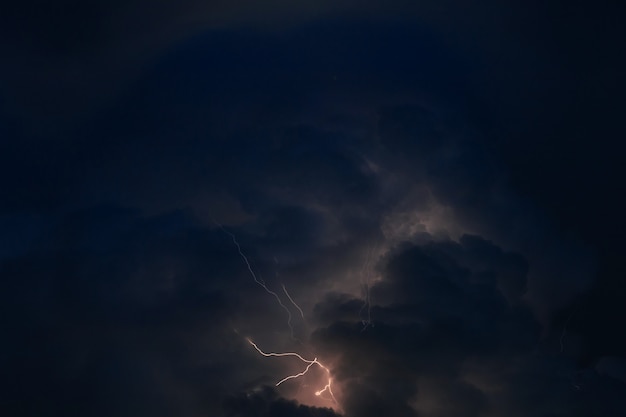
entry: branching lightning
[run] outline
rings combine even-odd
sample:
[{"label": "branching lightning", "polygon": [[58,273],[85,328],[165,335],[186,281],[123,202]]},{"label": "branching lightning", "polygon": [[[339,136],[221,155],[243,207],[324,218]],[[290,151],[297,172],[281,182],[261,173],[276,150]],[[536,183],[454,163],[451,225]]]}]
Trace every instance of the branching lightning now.
[{"label": "branching lightning", "polygon": [[307,364],[304,370],[298,373],[284,377],[274,385],[278,386],[286,381],[304,376],[309,371],[313,365],[316,365],[326,372],[328,379],[326,384],[322,389],[315,392],[315,396],[322,396],[326,391],[329,395],[330,399],[336,403],[338,403],[332,391],[332,378],[330,370],[326,366],[319,362],[317,358],[310,360],[304,358],[299,354],[295,352],[276,353],[272,352],[267,353],[261,350],[250,338],[246,340],[254,347],[257,352],[266,357],[295,357]]},{"label": "branching lightning", "polygon": [[[316,396],[321,397],[326,393],[326,399],[331,400],[336,404],[338,403],[332,390],[332,378],[330,369],[318,361],[317,357],[312,360],[306,359],[296,352],[275,353],[273,352],[267,353],[261,350],[250,338],[245,339],[251,344],[258,353],[265,357],[295,357],[307,365],[304,370],[298,373],[284,377],[276,383],[276,387],[287,381],[299,378],[307,374],[312,367],[316,365],[325,372],[328,378],[325,386],[321,389],[314,392]],[[263,279],[257,276],[252,267],[248,258],[244,253],[235,235],[227,230],[217,221],[213,220],[216,225],[225,233],[229,235],[239,254],[246,266],[255,283],[262,287],[267,293],[274,297],[279,305],[287,314],[288,319],[287,324],[290,330],[292,339],[299,341],[294,335],[294,330],[291,322],[292,318],[291,312],[283,303],[277,293],[269,289]],[[286,296],[294,307],[298,310],[304,321],[304,315],[303,311],[300,307],[293,299],[288,292],[286,287],[283,283],[282,288]],[[274,262],[279,263],[275,257]],[[234,328],[236,334],[240,333]]]}]

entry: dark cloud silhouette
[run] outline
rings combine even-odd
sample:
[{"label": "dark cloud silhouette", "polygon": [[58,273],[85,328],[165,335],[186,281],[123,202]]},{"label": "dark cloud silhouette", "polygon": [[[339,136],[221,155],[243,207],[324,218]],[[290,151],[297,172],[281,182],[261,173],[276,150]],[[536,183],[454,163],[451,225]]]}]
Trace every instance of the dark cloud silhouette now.
[{"label": "dark cloud silhouette", "polygon": [[300,405],[293,401],[289,401],[282,398],[271,388],[267,387],[263,387],[250,393],[242,394],[229,398],[225,402],[225,408],[228,416],[247,417],[247,416],[296,417],[331,417],[338,415],[330,409],[311,407]]},{"label": "dark cloud silhouette", "polygon": [[[316,308],[323,322],[334,316],[339,319],[314,333],[314,339],[324,350],[340,356],[334,368],[344,396],[343,404],[347,416],[391,415],[424,416],[485,415],[571,415],[584,410],[583,415],[594,408],[610,415],[623,415],[624,409],[620,399],[626,386],[588,370],[587,382],[595,387],[587,391],[574,365],[557,356],[538,353],[541,325],[518,297],[506,297],[507,287],[501,285],[512,276],[503,265],[507,265],[518,273],[514,280],[526,280],[526,266],[523,258],[502,251],[492,243],[475,236],[463,236],[459,242],[430,242],[402,245],[381,261],[383,279],[372,288],[372,298],[377,303],[372,313],[376,319],[375,325],[365,331],[344,313],[352,308],[352,317],[360,306],[354,298],[331,296]],[[605,390],[606,399],[591,406],[596,390]],[[608,394],[613,389],[621,389],[621,395]],[[531,381],[538,377],[537,385]]]}]

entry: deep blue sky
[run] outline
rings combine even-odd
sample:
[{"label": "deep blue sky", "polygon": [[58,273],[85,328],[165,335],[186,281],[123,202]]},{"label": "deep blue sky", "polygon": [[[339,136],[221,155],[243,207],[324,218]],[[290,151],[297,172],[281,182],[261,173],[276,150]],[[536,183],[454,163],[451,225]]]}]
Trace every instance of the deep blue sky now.
[{"label": "deep blue sky", "polygon": [[[456,1],[355,1],[206,3],[193,0],[178,2],[84,2],[70,1],[8,4],[0,14],[0,189],[0,302],[5,342],[0,345],[2,380],[0,407],[12,416],[426,416],[626,416],[626,294],[623,139],[624,9],[613,2],[487,2],[472,6]],[[323,369],[275,387],[281,377],[304,370],[296,360],[261,357],[245,338],[267,351],[294,351],[327,364],[337,399],[311,394],[328,381]],[[277,294],[287,311],[259,283]],[[287,289],[305,317],[287,298]]]}]

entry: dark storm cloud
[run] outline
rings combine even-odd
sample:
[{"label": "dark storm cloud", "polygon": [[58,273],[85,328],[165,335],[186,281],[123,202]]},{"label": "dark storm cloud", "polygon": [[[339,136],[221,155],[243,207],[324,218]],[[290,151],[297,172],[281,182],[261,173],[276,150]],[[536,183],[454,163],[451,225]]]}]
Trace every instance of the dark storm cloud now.
[{"label": "dark storm cloud", "polygon": [[579,242],[561,238],[556,228],[547,221],[545,215],[526,200],[511,192],[506,169],[488,151],[481,133],[451,112],[419,105],[405,105],[384,109],[380,117],[379,134],[382,144],[391,150],[391,164],[403,166],[401,172],[407,181],[414,182],[419,179],[428,185],[428,190],[436,201],[451,209],[456,220],[465,226],[465,231],[477,233],[497,241],[526,255],[535,267],[531,268],[528,286],[529,300],[543,320],[547,320],[554,311],[567,305],[574,298],[589,288],[594,268],[594,264],[585,246]]},{"label": "dark storm cloud", "polygon": [[[582,415],[600,410],[607,415],[624,415],[624,404],[621,400],[626,386],[590,370],[585,384],[573,366],[560,358],[538,355],[541,326],[517,296],[506,298],[506,280],[526,281],[526,264],[519,255],[504,252],[492,243],[475,236],[464,236],[458,243],[429,241],[414,245],[405,244],[390,253],[379,265],[384,279],[370,290],[377,306],[373,309],[375,326],[365,330],[336,311],[353,309],[353,317],[360,306],[358,300],[333,296],[317,306],[316,312],[321,318],[333,316],[340,320],[318,329],[313,340],[332,355],[339,355],[334,368],[338,384],[342,386],[346,416],[404,415],[409,416],[499,415],[524,416],[567,415],[584,410]],[[604,391],[604,401],[595,396]]]},{"label": "dark storm cloud", "polygon": [[[181,410],[176,396],[188,396],[187,389],[219,389],[209,380],[195,376],[199,358],[210,355],[210,340],[205,339],[204,332],[220,333],[221,321],[236,302],[219,287],[220,276],[233,277],[231,273],[211,268],[211,256],[219,256],[219,251],[211,249],[211,236],[193,235],[184,216],[175,215],[144,221],[129,211],[103,208],[79,213],[67,219],[42,242],[34,254],[2,262],[2,274],[7,286],[3,292],[3,315],[8,318],[6,336],[11,342],[4,349],[4,373],[14,382],[3,391],[3,406],[14,415],[111,415],[131,415],[136,412],[163,415],[178,414]],[[223,365],[208,361],[199,367],[213,373]],[[187,388],[179,379],[194,381],[194,388]],[[215,280],[205,281],[204,273],[210,274]],[[208,259],[203,265],[198,259]]]},{"label": "dark storm cloud", "polygon": [[330,409],[324,408],[313,408],[297,404],[295,401],[289,401],[282,398],[271,388],[264,387],[251,393],[242,394],[228,398],[225,402],[225,410],[227,416],[248,417],[331,417],[339,415]]},{"label": "dark storm cloud", "polygon": [[[249,336],[267,350],[301,349],[331,365],[340,407],[346,416],[563,416],[575,413],[623,416],[624,385],[619,361],[611,360],[581,371],[558,351],[558,330],[548,328],[555,314],[591,285],[590,256],[583,246],[562,237],[530,202],[512,192],[505,167],[492,154],[468,109],[467,64],[427,29],[411,24],[344,23],[337,19],[278,34],[213,30],[176,46],[120,95],[113,92],[107,110],[53,129],[26,129],[14,115],[4,116],[0,127],[14,140],[3,142],[1,226],[7,225],[1,244],[2,310],[10,343],[2,346],[3,369],[11,381],[1,401],[13,415],[131,415],[334,416],[339,412],[295,403],[297,383],[270,389],[283,375],[303,370],[294,364],[263,359],[244,339]],[[29,28],[19,40],[51,59],[86,56],[94,44],[116,56],[120,40],[102,35],[102,25],[113,25],[97,8],[66,6],[77,13],[75,25],[44,43]],[[304,321],[292,307],[293,328],[302,345],[292,341],[284,310],[253,280],[228,233],[233,233],[258,277],[279,293],[283,283],[307,314]],[[363,330],[363,299],[358,296],[365,274],[371,274],[372,325]],[[45,8],[36,12],[41,32],[49,31]],[[232,5],[208,5],[224,11],[224,21],[231,19]],[[59,110],[74,114],[75,96]],[[109,88],[89,79],[89,70],[79,82]],[[196,2],[179,6],[186,17]],[[65,74],[66,63],[47,63]],[[155,22],[168,13],[157,7]],[[127,5],[126,14],[144,2]],[[43,84],[56,85],[54,74]],[[86,35],[74,43],[72,33]],[[334,405],[322,399],[317,406]]]},{"label": "dark storm cloud", "polygon": [[[74,0],[51,1],[39,0],[27,4],[12,2],[6,5],[0,18],[1,34],[6,41],[1,50],[5,57],[0,87],[3,97],[2,107],[24,130],[41,134],[91,122],[93,116],[123,94],[130,83],[137,79],[152,62],[179,41],[209,29],[253,27],[265,32],[294,27],[324,18],[335,19],[347,16],[375,20],[412,19],[411,25],[430,28],[437,34],[472,51],[479,45],[488,45],[480,54],[506,53],[506,41],[519,42],[509,28],[520,28],[519,20],[532,12],[523,8],[524,2],[502,5],[494,0],[472,10],[456,7],[453,1],[408,2],[404,1],[307,1],[293,2],[281,0],[233,2],[187,0],[176,2],[152,2],[144,0],[79,2]],[[517,48],[516,53],[508,54],[517,65],[525,58],[524,48]],[[414,52],[410,47],[397,52],[409,54]]]},{"label": "dark storm cloud", "polygon": [[[267,170],[281,181],[283,165],[291,163],[290,169],[297,169],[302,154],[315,164],[314,158],[334,158],[325,170],[301,180],[316,180],[317,175],[333,175],[329,170],[341,171],[341,158],[354,165],[354,152],[363,142],[340,131],[328,133],[321,122],[343,125],[352,118],[360,117],[347,126],[353,131],[355,122],[362,128],[364,118],[375,121],[375,113],[361,115],[327,110],[327,102],[345,100],[347,109],[354,107],[354,95],[361,96],[366,103],[405,90],[407,80],[414,89],[418,87],[413,77],[429,79],[430,89],[444,90],[459,83],[451,69],[454,63],[446,52],[420,37],[422,30],[408,25],[381,25],[353,24],[354,31],[347,31],[340,22],[315,25],[290,33],[291,42],[285,43],[279,35],[263,35],[253,32],[212,32],[186,42],[156,65],[111,108],[86,124],[68,131],[32,134],[7,117],[4,124],[13,140],[3,142],[2,167],[6,197],[3,201],[4,211],[31,210],[56,208],[90,198],[95,193],[99,199],[121,199],[132,204],[162,206],[168,199],[176,209],[193,198],[202,199],[195,190],[203,187],[210,196],[220,184],[216,179],[226,177],[240,189],[239,200],[254,199],[254,190],[244,190],[251,170]],[[411,54],[404,54],[401,44],[407,38],[413,39]],[[329,119],[302,125],[302,118],[321,116]],[[354,176],[355,183],[347,192],[359,192],[359,178]],[[272,164],[271,157],[280,159],[279,164]],[[318,144],[312,146],[306,141],[314,141],[319,138]],[[300,48],[303,43],[312,45],[307,49]],[[163,108],[167,108],[167,117],[163,117]]]}]

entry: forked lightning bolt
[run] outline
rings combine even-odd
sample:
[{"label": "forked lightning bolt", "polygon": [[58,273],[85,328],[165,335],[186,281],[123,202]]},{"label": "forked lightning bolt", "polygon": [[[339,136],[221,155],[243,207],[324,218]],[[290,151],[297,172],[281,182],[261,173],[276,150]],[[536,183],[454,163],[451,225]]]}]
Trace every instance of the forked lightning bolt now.
[{"label": "forked lightning bolt", "polygon": [[[330,370],[315,358],[311,360],[306,359],[296,352],[275,353],[273,352],[267,353],[261,350],[249,337],[247,341],[254,347],[257,352],[266,357],[295,357],[307,365],[303,371],[293,375],[289,375],[276,383],[277,387],[286,381],[304,376],[315,364],[327,374],[328,378],[326,385],[321,389],[315,392],[315,396],[321,396],[326,392],[331,400],[337,404],[337,401],[332,390],[332,379]],[[290,311],[282,302],[278,294],[268,288],[263,279],[258,278],[253,269],[247,257],[243,252],[239,243],[234,234],[225,229],[221,224],[214,220],[212,221],[225,233],[229,235],[237,249],[240,256],[245,263],[250,274],[256,283],[263,288],[266,292],[274,297],[278,303],[286,312],[288,316],[287,323],[291,332],[292,339],[296,340],[291,322],[292,316]],[[283,291],[289,300],[298,310],[304,320],[304,312],[289,294],[284,284],[282,285]],[[236,329],[233,330],[238,333]]]},{"label": "forked lightning bolt", "polygon": [[305,375],[314,364],[318,366],[325,371],[328,377],[327,384],[322,389],[315,392],[315,396],[320,396],[324,393],[327,392],[334,403],[338,403],[332,391],[332,379],[330,370],[315,358],[312,360],[307,360],[297,353],[293,352],[277,353],[271,352],[267,353],[261,350],[253,341],[248,338],[247,341],[254,347],[257,352],[266,357],[295,357],[307,364],[306,368],[301,372],[285,377],[276,383],[276,387],[291,379],[295,379]]}]

